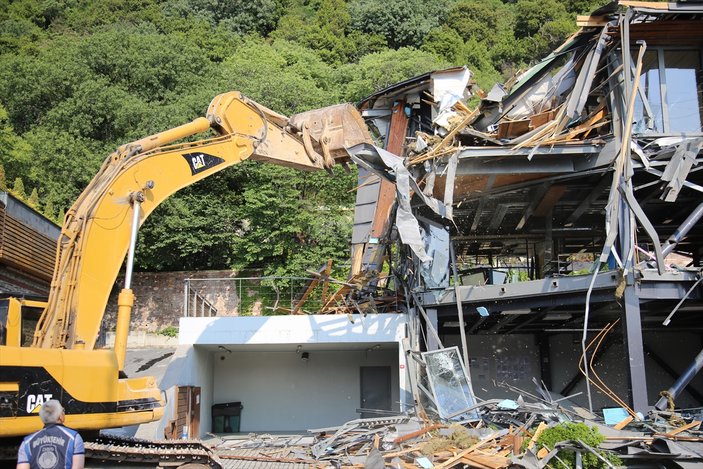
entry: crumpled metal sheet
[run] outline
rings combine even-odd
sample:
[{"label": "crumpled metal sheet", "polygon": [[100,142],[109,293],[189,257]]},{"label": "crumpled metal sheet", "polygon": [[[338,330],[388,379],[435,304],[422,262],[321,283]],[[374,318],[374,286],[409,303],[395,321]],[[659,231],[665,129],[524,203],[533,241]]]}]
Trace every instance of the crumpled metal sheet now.
[{"label": "crumpled metal sheet", "polygon": [[410,174],[408,170],[403,164],[404,160],[385,150],[370,144],[359,144],[346,149],[354,161],[358,164],[396,184],[397,211],[395,223],[403,243],[409,246],[422,263],[431,262],[432,258],[426,252],[418,221],[413,214],[410,204],[411,190],[423,200],[425,204],[442,217],[449,218],[444,204],[438,200],[423,194],[414,178]]}]

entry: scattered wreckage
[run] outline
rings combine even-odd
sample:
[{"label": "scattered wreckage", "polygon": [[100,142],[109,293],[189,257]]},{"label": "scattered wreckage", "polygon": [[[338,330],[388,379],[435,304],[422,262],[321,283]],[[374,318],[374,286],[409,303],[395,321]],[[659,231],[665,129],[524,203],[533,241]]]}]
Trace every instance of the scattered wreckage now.
[{"label": "scattered wreckage", "polygon": [[[653,464],[666,461],[674,467],[692,467],[703,462],[703,434],[699,431],[700,415],[682,415],[671,412],[656,412],[646,421],[633,422],[626,409],[620,408],[607,409],[602,419],[583,408],[573,405],[568,398],[558,397],[539,386],[535,394],[512,388],[519,396],[515,399],[496,399],[479,402],[452,419],[430,418],[421,411],[424,416],[392,415],[354,420],[338,427],[308,430],[311,436],[250,435],[245,439],[224,437],[211,443],[222,461],[235,461],[244,465],[252,462],[285,463],[287,467],[361,467],[370,469],[393,468],[434,468],[469,467],[491,469],[509,468],[580,467],[616,467],[632,463]],[[622,415],[628,415],[621,421],[617,421]]]},{"label": "scattered wreckage", "polygon": [[[362,109],[389,151],[365,143],[349,149],[353,158],[363,169],[392,184],[396,202],[392,227],[409,252],[398,271],[408,310],[421,317],[427,340],[435,343],[437,349],[422,353],[415,337],[405,351],[412,358],[409,373],[416,406],[414,415],[393,415],[380,410],[377,418],[355,420],[335,428],[310,430],[315,437],[300,445],[278,441],[285,448],[266,460],[336,467],[448,468],[460,465],[483,468],[610,467],[633,464],[688,468],[703,463],[702,411],[675,409],[674,400],[703,364],[698,358],[646,416],[647,395],[637,384],[645,379],[641,372],[630,383],[632,403],[618,396],[598,374],[593,361],[606,335],[616,326],[617,321],[608,322],[588,341],[590,292],[601,267],[613,258],[623,277],[614,294],[621,299],[633,285],[633,270],[644,280],[672,269],[664,259],[690,234],[703,215],[703,203],[688,209],[677,229],[664,240],[634,192],[653,186],[661,188],[656,195],[662,202],[675,203],[683,191],[703,192],[696,175],[703,144],[699,49],[675,58],[664,46],[699,42],[701,7],[692,4],[620,1],[577,20],[582,29],[535,67],[486,93],[473,86],[468,68],[449,69],[397,85],[362,102]],[[534,394],[497,382],[517,395],[516,399],[478,399],[471,388],[461,300],[456,300],[463,348],[444,348],[423,307],[417,285],[451,290],[450,276],[456,278],[456,258],[447,229],[422,226],[418,219],[418,207],[452,223],[461,204],[477,206],[467,231],[470,237],[479,225],[484,194],[501,194],[501,186],[514,188],[542,178],[542,192],[517,215],[515,230],[521,230],[544,201],[557,202],[567,189],[555,182],[571,178],[574,171],[593,176],[593,191],[564,221],[570,227],[602,194],[606,193],[604,238],[594,258],[583,323],[582,354],[578,364],[587,384],[589,409],[571,403],[571,397],[550,393],[540,381]],[[433,107],[431,126],[420,121],[410,142],[393,143],[388,108],[398,89],[417,93],[413,100],[397,100],[401,107]],[[674,269],[691,281],[663,325],[667,325],[680,306],[701,283],[701,267],[690,265]],[[356,269],[357,285],[349,285],[345,294],[379,283],[371,270]],[[678,88],[667,92],[664,77],[668,60],[679,60]],[[591,406],[591,388],[610,399],[614,406],[595,413]],[[642,348],[640,324],[626,325],[629,346]],[[632,230],[635,221],[646,243],[634,241],[621,233]],[[236,459],[236,444],[222,441],[223,457]],[[468,88],[481,100],[475,110],[465,103]],[[496,229],[508,212],[499,210],[489,224]],[[343,304],[333,312],[358,311],[358,304]],[[365,265],[379,265],[372,256],[359,254]],[[423,90],[423,81],[434,80],[432,95]],[[478,328],[489,311],[479,308]],[[643,360],[641,351],[630,356],[630,363]],[[448,249],[434,249],[443,242]],[[375,100],[387,100],[375,108]],[[457,172],[461,160],[463,175]]]}]

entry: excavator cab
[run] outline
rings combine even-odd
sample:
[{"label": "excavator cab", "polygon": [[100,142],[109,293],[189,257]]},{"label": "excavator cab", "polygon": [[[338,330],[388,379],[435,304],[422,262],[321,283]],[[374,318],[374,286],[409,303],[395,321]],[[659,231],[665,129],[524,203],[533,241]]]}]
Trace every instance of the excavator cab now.
[{"label": "excavator cab", "polygon": [[0,299],[0,345],[13,346],[30,346],[32,342],[35,330],[42,312],[46,306],[46,302],[21,299],[11,297]]}]

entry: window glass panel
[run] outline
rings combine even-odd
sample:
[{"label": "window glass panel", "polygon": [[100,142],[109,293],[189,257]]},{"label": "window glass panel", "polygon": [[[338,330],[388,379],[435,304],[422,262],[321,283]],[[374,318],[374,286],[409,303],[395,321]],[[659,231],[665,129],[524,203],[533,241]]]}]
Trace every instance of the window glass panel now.
[{"label": "window glass panel", "polygon": [[657,50],[645,52],[643,59],[642,69],[639,82],[639,87],[647,99],[652,113],[651,121],[647,117],[643,103],[639,92],[636,98],[634,119],[633,126],[633,132],[637,133],[654,132],[664,132],[663,122],[662,105],[660,83],[660,77]]},{"label": "window glass panel", "polygon": [[695,50],[687,51],[676,51],[664,50],[667,95],[666,99],[669,117],[669,131],[674,132],[697,132],[701,130],[701,103],[700,96],[701,88],[700,77],[697,72],[700,68],[700,52]]}]

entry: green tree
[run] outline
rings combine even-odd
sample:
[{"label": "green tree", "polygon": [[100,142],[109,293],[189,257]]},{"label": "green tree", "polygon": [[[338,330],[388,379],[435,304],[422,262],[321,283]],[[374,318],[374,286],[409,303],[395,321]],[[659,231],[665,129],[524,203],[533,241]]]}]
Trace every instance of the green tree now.
[{"label": "green tree", "polygon": [[21,177],[16,177],[13,184],[12,192],[16,197],[22,200],[26,199],[26,195],[24,185],[24,183]]},{"label": "green tree", "polygon": [[42,213],[50,220],[54,220],[55,212],[54,204],[53,203],[52,199],[48,199]]},{"label": "green tree", "polygon": [[512,16],[511,9],[499,0],[463,0],[449,8],[446,20],[446,26],[454,30],[466,41],[473,38],[478,41],[484,41],[491,44],[501,35],[511,30]]},{"label": "green tree", "polygon": [[396,83],[429,71],[440,69],[446,67],[448,63],[432,53],[424,52],[409,48],[402,48],[398,50],[392,50],[366,55],[356,64],[349,64],[339,67],[336,72],[337,80],[342,91],[344,99],[352,101],[359,100],[373,93]]},{"label": "green tree", "polygon": [[253,99],[278,112],[290,114],[334,103],[338,100],[338,92],[332,84],[333,69],[319,58],[316,54],[297,44],[281,40],[275,41],[271,44],[252,38],[238,49],[237,54],[225,61],[220,68],[221,78],[220,92],[232,89],[240,90]]},{"label": "green tree", "polygon": [[0,166],[0,190],[5,191],[7,191],[7,183],[5,171],[4,167],[1,163]]},{"label": "green tree", "polygon": [[255,33],[265,36],[275,29],[278,21],[284,10],[285,2],[280,0],[261,0],[254,2],[243,0],[216,1],[210,0],[171,0],[165,3],[164,9],[167,15],[171,16],[175,15],[185,18],[205,19],[214,27],[219,25],[239,34]]},{"label": "green tree", "polygon": [[424,51],[433,53],[438,56],[443,58],[450,63],[457,65],[463,60],[465,52],[465,42],[455,29],[450,28],[446,24],[442,26],[432,29],[427,35],[421,49]]},{"label": "green tree", "polygon": [[439,25],[443,13],[452,2],[436,0],[390,0],[383,2],[372,0],[354,0],[349,5],[352,27],[361,32],[379,35],[384,37],[389,47],[396,49],[402,47],[420,47],[426,34],[433,28]]},{"label": "green tree", "polygon": [[0,163],[5,167],[9,168],[9,173],[3,177],[10,179],[27,174],[32,163],[32,148],[26,141],[15,133],[10,121],[8,114],[4,107],[0,104]]},{"label": "green tree", "polygon": [[536,35],[545,24],[568,16],[563,4],[556,0],[518,0],[515,6],[515,25],[514,29],[516,38],[521,38]]},{"label": "green tree", "polygon": [[36,209],[40,208],[39,207],[39,197],[38,192],[36,187],[34,188],[33,188],[31,193],[27,201],[30,206]]}]

